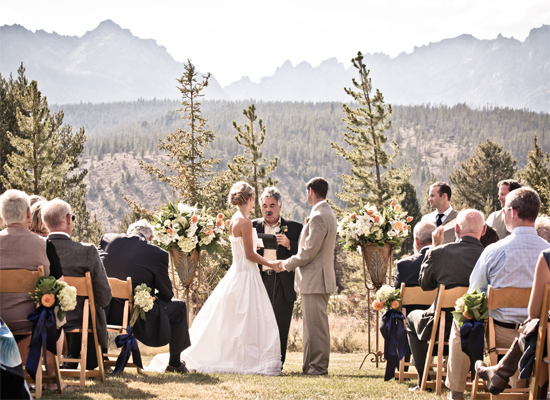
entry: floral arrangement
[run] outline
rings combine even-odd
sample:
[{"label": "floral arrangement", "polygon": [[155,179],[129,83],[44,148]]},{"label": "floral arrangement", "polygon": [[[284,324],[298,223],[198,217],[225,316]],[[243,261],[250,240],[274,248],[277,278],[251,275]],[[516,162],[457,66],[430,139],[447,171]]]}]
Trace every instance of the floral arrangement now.
[{"label": "floral arrangement", "polygon": [[384,309],[388,310],[394,310],[398,309],[401,303],[402,299],[400,295],[400,290],[388,285],[384,285],[375,293],[375,298],[373,302],[373,310],[380,311]]},{"label": "floral arrangement", "polygon": [[226,245],[227,243],[222,236],[225,230],[224,215],[220,213],[215,216],[209,215],[210,209],[203,209],[199,211],[198,209],[176,201],[175,203],[168,202],[166,206],[162,207],[161,212],[155,219],[154,234],[153,243],[158,246],[168,251],[174,246],[178,247],[183,253],[189,254],[194,250],[205,250],[210,254],[217,253],[222,250],[220,246]]},{"label": "floral arrangement", "polygon": [[65,317],[65,312],[74,310],[77,303],[77,292],[75,287],[69,286],[66,282],[56,279],[52,276],[42,276],[37,279],[35,286],[35,292],[30,294],[34,302],[39,305],[47,308],[58,307],[57,314],[58,321],[62,321]]},{"label": "floral arrangement", "polygon": [[487,306],[487,301],[485,293],[479,292],[477,289],[470,293],[467,293],[456,301],[455,309],[452,313],[454,317],[458,322],[460,328],[466,320],[471,320],[480,321],[486,319],[489,314],[489,310]]},{"label": "floral arrangement", "polygon": [[155,298],[151,294],[152,289],[148,287],[145,283],[143,283],[134,289],[134,309],[131,318],[130,323],[130,327],[133,327],[139,315],[145,321],[145,313],[149,311],[153,308]]},{"label": "floral arrangement", "polygon": [[389,207],[384,207],[379,211],[375,205],[366,204],[364,207],[362,203],[360,208],[349,213],[339,222],[338,228],[338,232],[341,238],[340,240],[345,250],[357,251],[357,248],[361,245],[371,243],[383,247],[385,243],[390,243],[396,246],[400,246],[403,241],[409,234],[410,226],[406,224],[411,222],[413,218],[403,211],[401,206],[393,199]]},{"label": "floral arrangement", "polygon": [[284,226],[278,227],[275,228],[276,235],[277,234],[286,234],[288,232],[288,228],[285,224]]}]

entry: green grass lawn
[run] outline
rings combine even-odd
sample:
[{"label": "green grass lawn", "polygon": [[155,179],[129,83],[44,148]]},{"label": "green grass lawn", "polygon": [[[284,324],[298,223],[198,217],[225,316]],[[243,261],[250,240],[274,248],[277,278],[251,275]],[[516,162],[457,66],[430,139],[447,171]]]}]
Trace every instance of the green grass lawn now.
[{"label": "green grass lawn", "polygon": [[[383,382],[384,365],[378,369],[368,360],[360,371],[359,366],[363,358],[363,354],[332,354],[330,364],[328,377],[302,376],[301,371],[302,353],[288,353],[282,376],[277,377],[249,375],[209,374],[190,373],[185,375],[173,374],[144,373],[138,376],[133,368],[126,373],[115,375],[108,374],[105,383],[92,379],[86,381],[86,387],[69,385],[62,396],[54,392],[44,392],[43,398],[48,399],[412,399],[435,399],[440,397],[430,393],[409,393],[408,389],[416,383],[410,382],[400,384],[395,381]],[[144,364],[149,365],[151,356],[144,356]]]}]

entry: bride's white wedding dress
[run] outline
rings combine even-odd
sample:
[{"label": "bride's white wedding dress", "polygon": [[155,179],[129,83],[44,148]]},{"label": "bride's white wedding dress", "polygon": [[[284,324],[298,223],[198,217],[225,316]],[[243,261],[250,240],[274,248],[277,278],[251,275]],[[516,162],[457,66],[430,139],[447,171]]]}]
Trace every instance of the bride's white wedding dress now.
[{"label": "bride's white wedding dress", "polygon": [[[244,245],[241,237],[235,238],[230,236],[233,258],[233,264],[212,293],[196,317],[189,331],[191,344],[181,355],[181,360],[186,362],[187,368],[206,373],[226,373],[280,375],[282,367],[279,334],[274,312],[256,264],[245,257]],[[146,371],[164,372],[168,364],[169,354],[156,355]],[[255,229],[253,233],[255,250],[258,239]]]}]

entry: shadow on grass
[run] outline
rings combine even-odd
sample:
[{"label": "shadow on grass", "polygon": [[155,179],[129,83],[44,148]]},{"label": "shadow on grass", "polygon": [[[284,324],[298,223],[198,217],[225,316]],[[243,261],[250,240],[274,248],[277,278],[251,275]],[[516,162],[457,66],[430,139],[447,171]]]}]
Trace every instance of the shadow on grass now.
[{"label": "shadow on grass", "polygon": [[302,377],[308,379],[325,379],[342,378],[375,379],[379,379],[381,378],[380,374],[349,374],[331,373],[330,370],[328,375],[307,375],[300,372],[287,372],[283,373],[283,377],[287,376],[294,377]]},{"label": "shadow on grass", "polygon": [[[83,387],[76,385],[69,385],[61,396],[55,392],[45,392],[44,398],[61,399],[93,399],[95,394],[106,394],[114,398],[145,399],[160,398],[153,390],[142,389],[150,386],[167,384],[172,383],[202,386],[207,385],[215,385],[220,383],[220,379],[209,375],[198,373],[179,374],[173,373],[144,373],[140,374],[124,373],[119,374],[106,374],[106,381],[102,382],[96,379],[86,379],[87,385]],[[65,378],[63,382],[77,382],[77,379]],[[140,387],[136,388],[136,384]]]}]

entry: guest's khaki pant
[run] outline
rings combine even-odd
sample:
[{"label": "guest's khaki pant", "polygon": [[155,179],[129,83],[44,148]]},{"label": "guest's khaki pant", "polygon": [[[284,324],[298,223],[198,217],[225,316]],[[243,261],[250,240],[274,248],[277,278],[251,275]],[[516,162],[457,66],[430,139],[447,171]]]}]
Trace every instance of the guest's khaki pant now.
[{"label": "guest's khaki pant", "polygon": [[323,375],[328,373],[328,368],[330,353],[330,334],[328,320],[327,307],[330,294],[301,294],[303,317],[303,373],[311,375]]},{"label": "guest's khaki pant", "polygon": [[[447,375],[445,383],[450,390],[458,392],[464,392],[466,384],[466,380],[470,369],[470,358],[462,351],[461,344],[460,331],[457,320],[453,320],[453,324],[449,339],[449,357],[447,365]],[[509,348],[516,337],[519,337],[519,330],[508,329],[494,324],[496,345],[499,348]],[[519,370],[510,379],[510,384],[512,388],[522,388],[526,387],[526,380],[518,380]]]}]

